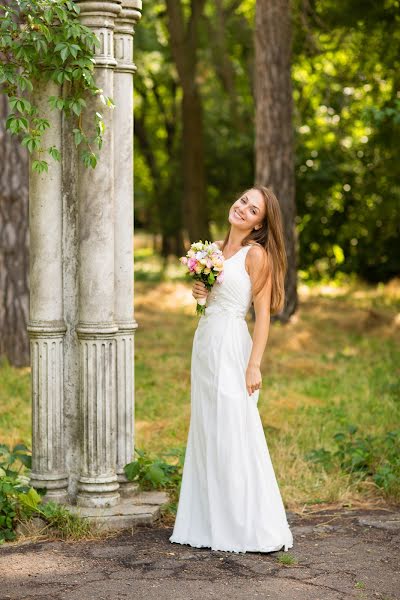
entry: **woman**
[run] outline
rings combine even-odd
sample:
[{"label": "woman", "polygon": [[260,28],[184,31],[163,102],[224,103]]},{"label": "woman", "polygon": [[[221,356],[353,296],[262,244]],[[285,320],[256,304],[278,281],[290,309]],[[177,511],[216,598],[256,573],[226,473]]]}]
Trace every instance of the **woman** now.
[{"label": "woman", "polygon": [[[257,405],[262,381],[260,367],[269,332],[270,314],[282,310],[284,302],[284,278],[287,266],[279,204],[271,190],[256,185],[242,194],[232,205],[229,212],[230,228],[224,240],[216,242],[224,254],[224,280],[208,293],[202,282],[195,282],[192,294],[196,299],[207,296],[205,313],[199,320],[193,341],[191,371],[191,416],[177,514],[170,542],[233,552],[270,552],[293,547],[293,540],[271,461]],[[252,340],[245,317],[253,300],[256,318]]]}]

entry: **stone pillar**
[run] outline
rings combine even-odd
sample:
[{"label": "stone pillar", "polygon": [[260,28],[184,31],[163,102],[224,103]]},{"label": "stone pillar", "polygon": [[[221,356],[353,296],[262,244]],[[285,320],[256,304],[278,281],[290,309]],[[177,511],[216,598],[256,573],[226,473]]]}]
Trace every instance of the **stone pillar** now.
[{"label": "stone pillar", "polygon": [[114,172],[115,182],[114,186],[115,200],[115,319],[118,326],[116,337],[117,367],[117,474],[120,485],[120,493],[125,496],[129,495],[137,489],[137,485],[127,481],[123,467],[134,459],[134,334],[138,324],[134,318],[134,307],[133,204],[133,74],[137,69],[133,61],[133,44],[134,28],[141,16],[141,0],[123,0],[122,10],[116,21],[114,36],[115,57],[117,61],[114,77],[114,99],[116,106],[114,113]]},{"label": "stone pillar", "polygon": [[[30,312],[27,330],[30,338],[32,385],[32,469],[30,479],[31,485],[37,488],[47,488],[46,500],[67,501],[68,477],[66,472],[64,446],[63,375],[63,345],[66,328],[63,317],[62,225],[61,164],[47,155],[48,171],[42,173],[32,172],[31,162],[41,158],[35,154],[30,158],[29,177],[30,279]],[[51,95],[58,96],[61,90],[55,83],[35,84],[34,99],[42,115],[47,117],[51,126],[43,135],[43,147],[47,149],[51,146],[61,147],[61,116],[58,110],[49,110],[47,98]]]},{"label": "stone pillar", "polygon": [[[116,342],[115,335],[118,330],[114,316],[114,151],[112,110],[101,103],[98,96],[86,98],[88,109],[83,116],[83,127],[90,131],[93,127],[92,116],[96,110],[103,115],[105,124],[102,147],[99,153],[99,160],[95,169],[87,168],[80,162],[78,175],[79,231],[79,320],[77,328],[80,350],[80,366],[81,470],[78,482],[77,505],[89,507],[106,507],[116,505],[120,499],[116,470]],[[95,73],[96,83],[106,96],[113,97],[113,72],[116,65],[113,40],[115,20],[121,9],[120,0],[97,1],[83,0],[79,2],[81,22],[92,29],[101,42],[96,54]]]}]

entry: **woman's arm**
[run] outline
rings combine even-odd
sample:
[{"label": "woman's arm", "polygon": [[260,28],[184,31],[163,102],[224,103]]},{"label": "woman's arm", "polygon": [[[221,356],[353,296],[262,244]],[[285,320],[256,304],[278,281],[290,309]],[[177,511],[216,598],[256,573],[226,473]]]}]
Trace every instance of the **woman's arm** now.
[{"label": "woman's arm", "polygon": [[[246,386],[250,395],[256,390],[261,387],[262,379],[260,368],[262,358],[268,339],[270,323],[270,310],[271,290],[272,280],[270,272],[262,289],[253,298],[254,309],[256,317],[253,335],[253,344],[246,373]],[[257,279],[264,267],[264,263],[266,259],[265,252],[260,246],[255,246],[247,252],[246,263],[253,288]]]}]

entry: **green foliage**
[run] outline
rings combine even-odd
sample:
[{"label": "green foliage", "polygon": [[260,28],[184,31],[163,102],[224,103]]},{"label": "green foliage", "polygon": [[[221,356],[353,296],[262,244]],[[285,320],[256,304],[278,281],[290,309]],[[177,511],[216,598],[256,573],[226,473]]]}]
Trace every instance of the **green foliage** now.
[{"label": "green foliage", "polygon": [[345,431],[337,432],[333,437],[336,447],[333,451],[322,448],[314,449],[305,455],[306,459],[322,465],[328,472],[338,467],[354,479],[360,481],[369,478],[389,496],[400,499],[400,429],[388,432],[382,435],[359,437],[354,436],[358,430],[357,426],[350,424]]},{"label": "green foliage", "polygon": [[15,524],[18,519],[28,518],[37,507],[41,500],[39,495],[34,489],[27,485],[25,480],[20,474],[21,470],[24,466],[30,469],[31,459],[28,449],[24,444],[18,444],[12,449],[2,443],[0,446],[0,544],[8,540],[12,540],[16,537],[14,532]]},{"label": "green foliage", "polygon": [[79,539],[88,535],[91,533],[91,526],[90,521],[70,512],[66,507],[58,503],[50,501],[37,507],[35,514],[43,518],[48,524],[50,528],[57,531],[57,536],[63,539]]},{"label": "green foliage", "polygon": [[94,48],[100,44],[93,32],[78,21],[79,6],[71,0],[11,0],[8,6],[0,4],[0,55],[3,59],[0,64],[0,90],[9,97],[10,112],[5,125],[11,134],[18,136],[21,142],[34,157],[32,169],[38,172],[48,171],[47,154],[58,162],[61,157],[60,150],[53,146],[43,148],[43,134],[50,126],[49,121],[41,115],[32,93],[38,84],[51,81],[64,88],[61,96],[48,96],[49,109],[61,111],[76,124],[74,130],[74,141],[77,146],[81,145],[81,158],[86,166],[95,167],[98,157],[94,149],[101,149],[104,124],[102,115],[98,112],[93,113],[93,132],[84,131],[82,123],[82,111],[86,106],[86,95],[98,95],[101,102],[106,106],[113,108],[112,100],[104,96],[94,81]]},{"label": "green foliage", "polygon": [[[310,280],[326,280],[341,274],[356,273],[369,282],[386,281],[399,274],[400,254],[399,236],[400,176],[397,150],[400,126],[399,81],[400,32],[397,0],[381,3],[358,0],[318,0],[307,3],[297,0],[292,5],[294,42],[292,61],[295,136],[297,220],[300,256],[299,267]],[[199,25],[198,80],[203,111],[207,181],[206,198],[209,220],[221,230],[227,226],[227,206],[239,191],[251,185],[254,175],[254,51],[253,44],[255,0],[243,0],[239,5],[226,1],[220,14],[216,3],[206,2],[204,16]],[[141,67],[135,77],[136,106],[135,203],[136,225],[161,234],[163,239],[162,255],[174,252],[182,225],[183,177],[180,160],[183,149],[179,107],[182,95],[171,54],[164,1],[156,0],[147,7],[146,15],[136,33],[137,62]]]},{"label": "green foliage", "polygon": [[[136,447],[135,452],[138,456],[138,458],[124,467],[125,474],[130,481],[137,482],[142,489],[175,489],[179,486],[181,479],[184,460],[184,450],[174,448],[161,454],[160,457],[156,457]],[[163,457],[173,459],[173,463],[163,460]]]},{"label": "green foliage", "polygon": [[17,444],[11,449],[6,445],[0,443],[0,467],[6,476],[16,478],[20,473],[23,466],[29,469],[31,468],[31,457],[29,453],[29,449],[23,444]]},{"label": "green foliage", "polygon": [[71,513],[63,506],[54,502],[43,503],[41,495],[33,488],[28,485],[28,479],[20,473],[24,467],[29,469],[31,465],[31,456],[27,447],[22,444],[18,444],[12,449],[1,443],[0,448],[0,544],[16,539],[15,527],[18,522],[28,520],[34,517],[40,517],[47,523],[50,528],[57,530],[58,535],[64,539],[72,538],[77,539],[88,534],[90,530],[90,523],[77,515]]},{"label": "green foliage", "polygon": [[23,512],[23,505],[19,506],[18,500],[30,491],[25,486],[13,477],[6,476],[4,471],[0,468],[0,545],[6,541],[15,539],[16,536],[14,531],[15,523],[19,513]]},{"label": "green foliage", "polygon": [[295,33],[293,76],[295,106],[298,227],[300,238],[300,265],[308,270],[310,277],[318,279],[334,276],[338,272],[357,273],[369,281],[386,281],[399,274],[400,252],[398,241],[400,233],[400,172],[398,168],[398,139],[400,132],[400,102],[398,96],[398,83],[400,44],[398,3],[391,2],[379,3],[354,0],[319,0],[297,25]]}]

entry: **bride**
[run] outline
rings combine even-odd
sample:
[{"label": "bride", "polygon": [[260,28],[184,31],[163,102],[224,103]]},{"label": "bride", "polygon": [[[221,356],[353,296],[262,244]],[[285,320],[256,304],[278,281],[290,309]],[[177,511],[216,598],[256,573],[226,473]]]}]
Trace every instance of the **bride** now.
[{"label": "bride", "polygon": [[[261,552],[286,551],[293,546],[293,538],[287,520],[284,506],[270,457],[258,408],[259,391],[262,386],[261,363],[268,337],[271,315],[282,310],[285,298],[284,281],[287,265],[279,203],[272,191],[262,186],[254,186],[243,193],[230,207],[228,218],[230,226],[224,240],[216,242],[224,254],[224,279],[208,292],[204,284],[198,281],[193,284],[193,298],[207,297],[205,312],[200,318],[194,335],[191,360],[191,416],[177,512],[173,532],[169,539],[173,543],[233,552]],[[245,318],[252,302],[256,318],[252,339]]]}]

